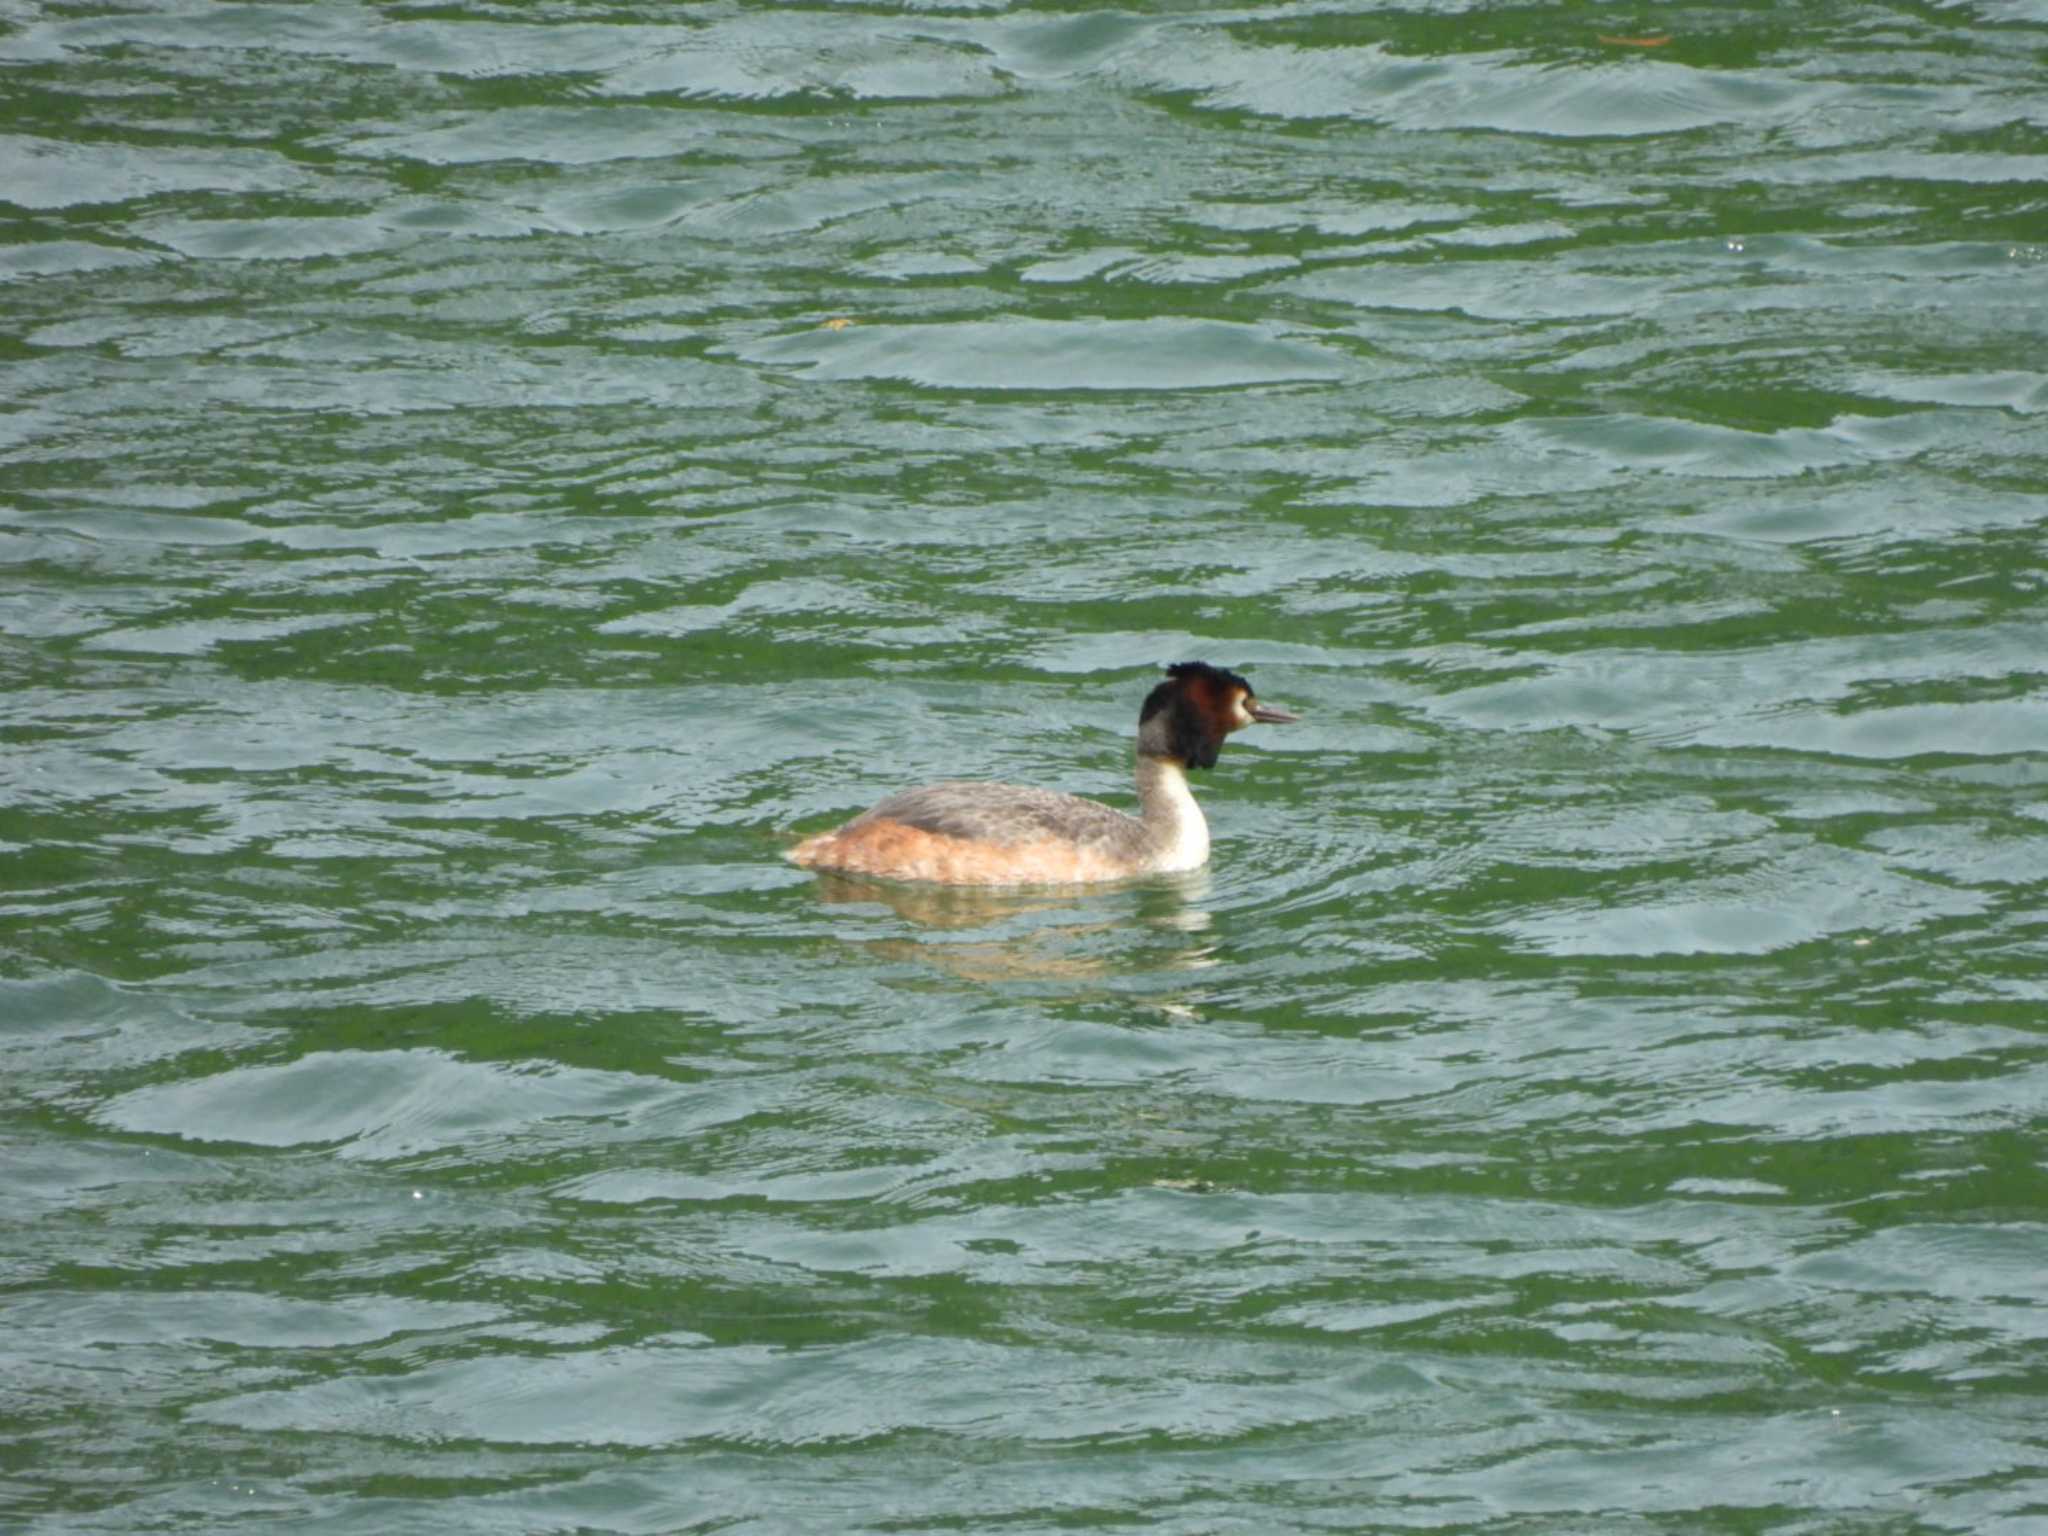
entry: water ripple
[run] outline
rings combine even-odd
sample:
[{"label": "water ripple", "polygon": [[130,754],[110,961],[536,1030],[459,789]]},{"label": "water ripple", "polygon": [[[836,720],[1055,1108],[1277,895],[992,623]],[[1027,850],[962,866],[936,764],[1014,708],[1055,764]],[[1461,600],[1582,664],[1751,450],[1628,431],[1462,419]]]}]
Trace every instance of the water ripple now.
[{"label": "water ripple", "polygon": [[[22,8],[0,40],[9,101],[9,412],[0,417],[0,1124],[9,1516],[36,1526],[869,1530],[1140,1523],[1165,1530],[1851,1528],[1889,1521],[2014,1535],[2038,1523],[2041,866],[2048,833],[2042,634],[2038,5],[1667,19],[1664,43],[1538,10],[888,8],[856,4],[692,10],[303,7]],[[782,850],[903,784],[964,775],[1046,784],[1130,805],[1132,718],[1159,665],[1197,655],[1244,669],[1303,722],[1239,739],[1197,786],[1215,837],[1206,871],[1097,889],[962,892],[809,876]]]}]

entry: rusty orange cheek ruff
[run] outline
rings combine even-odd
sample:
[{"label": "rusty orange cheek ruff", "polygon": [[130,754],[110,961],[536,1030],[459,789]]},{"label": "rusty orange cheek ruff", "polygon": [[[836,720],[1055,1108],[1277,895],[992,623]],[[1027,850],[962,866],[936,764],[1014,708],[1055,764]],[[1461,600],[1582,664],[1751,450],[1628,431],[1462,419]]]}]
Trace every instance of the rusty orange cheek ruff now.
[{"label": "rusty orange cheek ruff", "polygon": [[806,868],[957,885],[1070,884],[1116,879],[1133,873],[1107,854],[1052,838],[1004,846],[936,833],[888,820],[880,820],[808,838],[789,852],[790,860]]}]

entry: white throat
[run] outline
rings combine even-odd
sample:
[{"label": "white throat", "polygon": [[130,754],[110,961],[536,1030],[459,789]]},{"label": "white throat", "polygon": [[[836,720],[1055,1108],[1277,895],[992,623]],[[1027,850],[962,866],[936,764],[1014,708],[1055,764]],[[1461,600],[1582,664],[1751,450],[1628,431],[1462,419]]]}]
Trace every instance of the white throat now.
[{"label": "white throat", "polygon": [[1184,767],[1177,761],[1140,754],[1137,760],[1136,779],[1142,819],[1146,832],[1152,870],[1163,873],[1195,869],[1206,863],[1211,848],[1206,821],[1191,791]]}]

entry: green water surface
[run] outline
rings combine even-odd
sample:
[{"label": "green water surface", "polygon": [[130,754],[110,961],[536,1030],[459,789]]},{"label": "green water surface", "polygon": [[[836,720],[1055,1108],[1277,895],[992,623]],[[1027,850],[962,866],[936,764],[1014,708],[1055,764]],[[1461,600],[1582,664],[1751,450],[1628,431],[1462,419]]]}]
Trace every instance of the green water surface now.
[{"label": "green water surface", "polygon": [[[1596,5],[162,4],[9,6],[0,62],[0,1526],[30,1531],[1554,1533],[2037,1533],[2048,1520],[2048,324],[2048,10],[2035,0],[1620,9]],[[780,850],[911,782],[997,776],[1129,802],[1130,729],[1161,664],[1195,656],[1238,668],[1303,723],[1241,736],[1200,784],[1216,852],[1199,875],[1091,891],[963,894],[816,879]]]}]

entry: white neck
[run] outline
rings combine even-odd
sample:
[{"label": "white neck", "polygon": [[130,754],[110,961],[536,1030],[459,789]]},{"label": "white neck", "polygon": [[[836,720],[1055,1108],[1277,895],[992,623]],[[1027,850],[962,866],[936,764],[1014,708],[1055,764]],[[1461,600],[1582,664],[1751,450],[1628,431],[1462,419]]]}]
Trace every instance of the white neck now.
[{"label": "white neck", "polygon": [[1155,872],[1174,872],[1198,868],[1209,859],[1210,840],[1205,818],[1193,796],[1182,763],[1141,753],[1137,758],[1136,779],[1140,813]]}]

